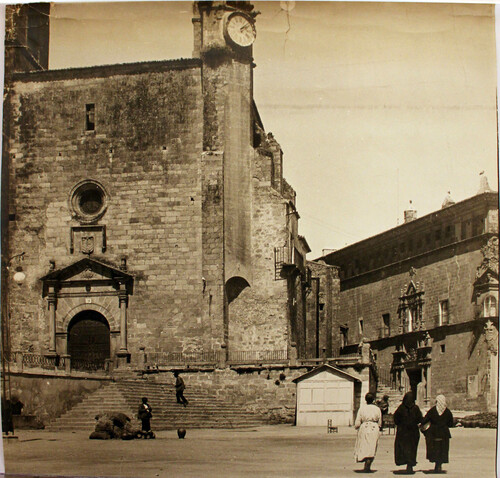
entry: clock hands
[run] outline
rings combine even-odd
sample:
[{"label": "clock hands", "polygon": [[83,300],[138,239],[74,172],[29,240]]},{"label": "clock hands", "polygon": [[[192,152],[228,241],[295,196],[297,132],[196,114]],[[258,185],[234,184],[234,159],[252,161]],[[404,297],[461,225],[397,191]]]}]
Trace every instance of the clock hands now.
[{"label": "clock hands", "polygon": [[245,18],[240,14],[234,14],[229,16],[225,27],[225,35],[227,34],[229,38],[228,39],[240,47],[247,47],[251,45],[255,38],[255,27],[252,22]]}]

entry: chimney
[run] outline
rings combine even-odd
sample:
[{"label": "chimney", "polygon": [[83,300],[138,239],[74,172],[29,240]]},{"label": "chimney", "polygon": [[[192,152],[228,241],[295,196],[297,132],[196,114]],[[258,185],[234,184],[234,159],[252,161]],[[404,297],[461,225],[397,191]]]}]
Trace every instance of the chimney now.
[{"label": "chimney", "polygon": [[455,201],[452,199],[450,191],[449,190],[442,204],[442,209],[446,208],[455,204]]},{"label": "chimney", "polygon": [[489,185],[488,182],[487,178],[483,170],[480,174],[480,187],[477,193],[478,195],[481,194],[488,192],[492,192],[492,190]]},{"label": "chimney", "polygon": [[410,200],[409,203],[409,209],[405,210],[404,213],[404,222],[405,224],[413,221],[417,219],[417,211],[413,208],[412,204],[412,200]]}]

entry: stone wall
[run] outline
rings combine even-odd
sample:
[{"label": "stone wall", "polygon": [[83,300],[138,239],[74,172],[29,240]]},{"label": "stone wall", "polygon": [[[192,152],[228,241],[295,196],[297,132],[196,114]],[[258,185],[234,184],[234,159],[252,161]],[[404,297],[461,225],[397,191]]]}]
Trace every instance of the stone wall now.
[{"label": "stone wall", "polygon": [[[277,366],[255,367],[227,368],[203,371],[190,369],[181,370],[186,386],[185,394],[188,399],[201,388],[210,395],[226,402],[240,405],[242,409],[259,414],[271,423],[294,423],[296,406],[296,385],[292,380],[311,370],[311,366],[284,367]],[[65,377],[58,377],[50,374],[42,375],[11,373],[12,395],[18,397],[24,404],[23,414],[36,415],[45,425],[81,401],[87,396],[109,382],[109,379]],[[356,366],[341,369],[362,381],[362,397],[369,389],[370,374],[367,367]],[[171,372],[159,372],[146,378],[152,382],[172,385],[175,381]],[[116,381],[121,380],[115,376]]]},{"label": "stone wall", "polygon": [[266,182],[261,182],[254,178],[253,184],[252,219],[252,259],[253,281],[229,306],[229,345],[236,350],[287,350],[289,336],[287,310],[287,289],[286,280],[275,280],[274,257],[274,247],[281,246],[287,239],[286,216],[286,206],[281,196]]},{"label": "stone wall", "polygon": [[104,385],[110,380],[59,377],[51,376],[36,376],[25,374],[11,374],[11,395],[18,397],[24,405],[22,413],[25,415],[34,415],[46,425],[51,421],[60,416],[67,410],[83,400],[85,397]]},{"label": "stone wall", "polygon": [[[417,271],[412,281],[423,284],[424,296],[423,314],[426,328],[433,328],[439,325],[439,301],[449,299],[449,324],[455,324],[474,319],[473,288],[476,271],[481,262],[482,258],[478,245],[469,243],[458,248],[440,249],[430,256],[416,258],[412,265]],[[387,268],[385,275],[381,273],[376,277],[361,277],[357,280],[345,280],[341,283],[340,306],[340,320],[349,325],[349,343],[357,343],[360,339],[359,320],[363,319],[363,333],[366,340],[378,340],[382,324],[382,314],[390,314],[390,335],[400,334],[398,314],[399,298],[406,292],[406,288],[410,282],[409,266]]]},{"label": "stone wall", "polygon": [[339,314],[340,284],[338,271],[337,267],[327,265],[321,262],[308,261],[307,264],[311,271],[311,292],[307,294],[307,304],[306,311],[307,315],[306,326],[306,342],[307,356],[311,357],[316,355],[316,347],[318,350],[318,356],[323,356],[323,352],[327,357],[334,357],[339,355],[340,351],[339,335],[340,325],[345,325],[340,321]]},{"label": "stone wall", "polygon": [[[477,268],[483,259],[477,240],[463,243],[455,248],[444,248],[424,257],[418,258],[413,262],[416,272],[413,281],[418,282],[424,291],[423,316],[432,341],[430,389],[430,397],[443,392],[453,409],[481,410],[486,408],[490,385],[488,376],[489,360],[483,329],[484,323],[476,320],[476,311],[473,294]],[[387,268],[387,275],[372,281],[362,277],[343,281],[340,297],[340,321],[349,325],[349,343],[358,343],[361,337],[359,321],[363,320],[363,332],[365,339],[371,341],[373,351],[376,355],[379,370],[389,373],[398,340],[396,336],[400,335],[398,312],[399,297],[403,295],[410,280],[408,270],[397,271],[395,265],[393,269]],[[449,300],[449,319],[447,325],[439,326],[439,303],[443,300]],[[390,337],[381,338],[382,314],[390,314]]]},{"label": "stone wall", "polygon": [[[200,387],[215,395],[216,397],[229,403],[239,404],[243,408],[249,411],[260,414],[272,423],[294,423],[296,406],[296,385],[293,380],[312,369],[309,367],[302,367],[279,367],[261,368],[219,369],[207,372],[186,370],[182,372],[186,387],[185,395],[189,399],[190,387],[196,388]],[[362,396],[369,391],[369,368],[360,368],[349,367],[341,369],[362,380]],[[172,383],[172,376],[161,373],[155,377],[155,381]]]},{"label": "stone wall", "polygon": [[[220,284],[216,280],[220,264],[215,249],[220,241],[220,227],[216,220],[202,224],[202,190],[202,159],[203,112],[200,69],[192,62],[170,68],[168,62],[147,66],[148,72],[141,74],[142,65],[136,65],[135,74],[121,74],[122,66],[71,71],[38,73],[37,81],[18,81],[13,86],[10,97],[12,103],[10,193],[10,253],[26,252],[23,264],[26,280],[22,287],[10,289],[13,348],[41,352],[47,349],[49,321],[46,300],[42,299],[40,278],[48,272],[49,261],[54,260],[58,270],[84,257],[77,247],[72,255],[69,249],[70,228],[80,224],[72,215],[69,195],[75,184],[86,179],[98,180],[109,195],[107,210],[98,223],[106,227],[107,246],[105,252],[97,248],[91,256],[118,268],[123,255],[127,258],[128,272],[134,276],[134,295],[130,297],[128,309],[129,350],[134,351],[143,345],[149,350],[171,350],[210,349],[214,342],[222,343],[221,331],[222,313]],[[203,273],[208,275],[219,295],[212,305],[203,289]],[[95,131],[85,131],[86,104],[95,104]],[[206,183],[219,181],[214,167],[205,161]],[[204,238],[206,247],[200,247]]]}]

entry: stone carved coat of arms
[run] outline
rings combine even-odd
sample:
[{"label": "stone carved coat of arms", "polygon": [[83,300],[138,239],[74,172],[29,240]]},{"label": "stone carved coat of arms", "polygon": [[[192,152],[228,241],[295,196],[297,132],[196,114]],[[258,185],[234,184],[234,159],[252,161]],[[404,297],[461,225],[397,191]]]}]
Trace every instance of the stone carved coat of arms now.
[{"label": "stone carved coat of arms", "polygon": [[95,240],[93,235],[89,235],[87,236],[82,236],[81,239],[81,251],[83,254],[87,254],[89,255],[93,253],[94,252]]}]

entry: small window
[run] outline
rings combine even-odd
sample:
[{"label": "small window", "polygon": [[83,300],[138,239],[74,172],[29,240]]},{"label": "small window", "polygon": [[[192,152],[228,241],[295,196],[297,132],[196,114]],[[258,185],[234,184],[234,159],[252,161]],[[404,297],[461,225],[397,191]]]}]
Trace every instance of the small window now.
[{"label": "small window", "polygon": [[437,242],[441,240],[441,229],[437,229],[436,231],[435,229],[435,241],[437,241]]},{"label": "small window", "polygon": [[78,204],[81,211],[86,215],[94,215],[99,212],[103,205],[103,196],[102,191],[96,188],[93,188],[82,191],[78,199]]},{"label": "small window", "polygon": [[443,355],[444,354],[446,349],[445,344],[441,344],[440,347],[440,351]]},{"label": "small window", "polygon": [[340,330],[340,347],[341,349],[347,346],[348,342],[348,328],[346,327],[342,327],[341,325]]},{"label": "small window", "polygon": [[94,131],[95,129],[95,105],[93,104],[86,104],[86,130],[89,131]]},{"label": "small window", "polygon": [[497,302],[495,297],[493,296],[487,296],[484,301],[483,304],[483,311],[484,317],[496,317],[497,315]]},{"label": "small window", "polygon": [[390,335],[390,314],[383,314],[382,319],[382,337],[389,337]]},{"label": "small window", "polygon": [[479,235],[483,233],[483,219],[480,217],[475,217],[472,222],[472,235],[473,237]]},{"label": "small window", "polygon": [[406,332],[410,332],[414,331],[416,325],[417,315],[417,309],[415,308],[409,308],[407,309],[406,310]]},{"label": "small window", "polygon": [[464,220],[461,224],[461,240],[465,240],[467,237],[467,222],[465,221]]},{"label": "small window", "polygon": [[449,323],[449,302],[448,300],[444,300],[439,302],[439,325],[445,325]]},{"label": "small window", "polygon": [[359,333],[360,337],[363,337],[364,333],[364,328],[363,319],[359,319]]}]

